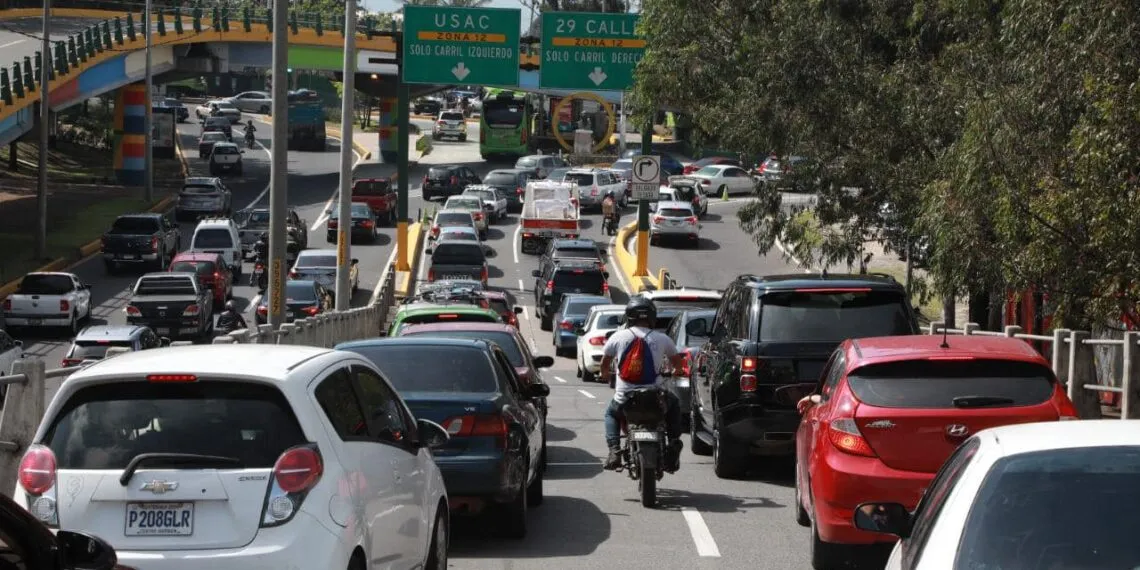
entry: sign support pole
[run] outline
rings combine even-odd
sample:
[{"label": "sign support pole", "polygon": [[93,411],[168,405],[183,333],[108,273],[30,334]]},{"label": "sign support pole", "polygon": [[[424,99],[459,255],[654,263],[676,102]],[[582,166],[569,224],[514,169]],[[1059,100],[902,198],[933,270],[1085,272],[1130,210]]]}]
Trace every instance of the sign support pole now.
[{"label": "sign support pole", "polygon": [[51,0],[44,0],[42,20],[42,44],[40,90],[40,111],[37,188],[37,220],[35,250],[36,258],[41,259],[47,257],[47,216],[48,150],[50,139],[51,118],[49,88],[52,61],[50,45],[51,25]]},{"label": "sign support pole", "polygon": [[286,221],[288,210],[287,173],[288,103],[288,38],[287,34],[288,4],[285,0],[273,1],[272,66],[272,151],[270,186],[270,214],[269,287],[267,292],[270,296],[268,322],[274,331],[283,324],[285,315],[285,269],[287,232]]},{"label": "sign support pole", "polygon": [[[634,275],[640,277],[649,275],[648,268],[649,246],[649,200],[639,200],[638,204],[637,235],[637,261]],[[642,129],[641,155],[652,155],[652,117]]]},{"label": "sign support pole", "polygon": [[410,271],[408,244],[408,215],[409,171],[409,93],[408,86],[404,82],[404,71],[407,65],[406,56],[400,45],[397,91],[397,149],[398,153],[397,164],[397,252],[396,257],[397,271]]},{"label": "sign support pole", "polygon": [[352,142],[353,136],[356,58],[356,0],[346,0],[345,5],[345,53],[343,69],[342,112],[341,128],[342,134],[339,194],[338,205],[338,230],[337,267],[335,291],[335,310],[340,311],[347,311],[351,306],[352,291],[350,282],[351,264],[351,229],[352,167],[354,154]]}]

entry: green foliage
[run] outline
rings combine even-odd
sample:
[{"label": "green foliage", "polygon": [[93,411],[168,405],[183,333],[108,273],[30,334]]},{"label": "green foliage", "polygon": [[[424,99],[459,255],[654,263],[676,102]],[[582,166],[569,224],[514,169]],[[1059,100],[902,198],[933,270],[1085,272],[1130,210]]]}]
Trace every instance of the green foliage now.
[{"label": "green foliage", "polygon": [[[933,288],[942,294],[1035,287],[1048,295],[1065,323],[1075,326],[1112,319],[1140,304],[1140,246],[1140,13],[1131,2],[1060,3],[1043,0],[714,0],[647,0],[641,25],[650,47],[638,70],[638,84],[631,101],[638,110],[666,106],[690,112],[701,140],[752,155],[770,153],[813,157],[816,165],[799,173],[819,195],[815,205],[793,206],[776,190],[760,189],[757,199],[741,210],[740,223],[765,254],[781,236],[791,239],[810,234],[812,222],[828,230],[814,246],[795,253],[812,265],[857,261],[866,240],[885,239],[887,249],[898,248],[905,235],[931,235]],[[893,232],[884,233],[883,204],[891,205]]]}]

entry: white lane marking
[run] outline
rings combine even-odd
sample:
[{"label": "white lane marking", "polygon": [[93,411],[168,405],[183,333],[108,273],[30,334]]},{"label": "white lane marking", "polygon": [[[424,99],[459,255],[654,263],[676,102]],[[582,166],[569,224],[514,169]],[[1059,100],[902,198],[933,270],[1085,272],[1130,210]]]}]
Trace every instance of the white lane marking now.
[{"label": "white lane marking", "polygon": [[527,310],[526,306],[522,306],[522,313],[523,317],[525,320],[529,320],[529,314]]},{"label": "white lane marking", "polygon": [[[337,187],[330,198],[326,203],[324,209],[312,226],[309,230],[314,232],[329,219],[329,213],[333,206],[333,202],[338,199],[340,188],[339,178]],[[352,172],[364,159],[363,155],[358,153],[353,146],[353,152],[356,157],[355,161],[352,165]],[[340,141],[342,145],[346,143],[343,139],[330,136],[326,137]],[[350,140],[348,144],[352,144]]]},{"label": "white lane marking", "polygon": [[783,243],[778,237],[775,237],[774,243],[780,251],[794,262],[797,266],[801,267],[805,274],[814,273],[804,265]]},{"label": "white lane marking", "polygon": [[[519,289],[520,293],[525,291],[524,287],[524,283],[522,279],[520,279],[522,278],[518,279]],[[517,259],[516,262],[517,264]]]},{"label": "white lane marking", "polygon": [[579,390],[579,394],[580,393],[587,397],[591,399],[596,399],[596,396],[585,390]]},{"label": "white lane marking", "polygon": [[[266,183],[266,187],[247,205],[245,209],[250,209],[257,205],[268,193],[272,186],[272,181]],[[255,139],[255,145],[259,147],[268,154],[270,163],[272,163],[273,157],[271,149]],[[268,124],[261,121],[264,124]]]},{"label": "white lane marking", "polygon": [[682,509],[682,514],[686,522],[700,557],[721,557],[720,552],[705,522],[698,511],[691,508],[686,507]]},{"label": "white lane marking", "polygon": [[25,39],[20,39],[10,42],[0,45],[0,49],[2,49],[10,47],[26,41]]},{"label": "white lane marking", "polygon": [[[515,265],[519,265],[519,252],[520,248],[521,226],[521,221],[520,224],[516,226],[516,229],[514,233],[512,247],[512,252]],[[520,287],[521,290],[521,284]]]},{"label": "white lane marking", "polygon": [[393,264],[398,250],[398,248],[393,247],[392,253],[391,253],[385,266],[381,270],[381,277],[375,288],[369,301],[369,305],[374,305],[378,299],[385,281],[384,275]]},{"label": "white lane marking", "polygon": [[566,383],[566,380],[558,376],[554,376],[555,380],[556,380],[561,383]]}]

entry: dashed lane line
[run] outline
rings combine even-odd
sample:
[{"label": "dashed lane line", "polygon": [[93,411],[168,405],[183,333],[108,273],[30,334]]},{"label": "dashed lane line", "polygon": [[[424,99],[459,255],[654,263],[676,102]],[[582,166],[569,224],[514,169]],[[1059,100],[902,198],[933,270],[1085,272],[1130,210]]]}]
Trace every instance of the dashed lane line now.
[{"label": "dashed lane line", "polygon": [[596,399],[596,396],[589,392],[585,390],[579,389],[578,392],[591,399]]},{"label": "dashed lane line", "polygon": [[555,380],[556,380],[561,383],[565,383],[568,382],[564,379],[558,376],[554,376]]},{"label": "dashed lane line", "polygon": [[720,557],[720,551],[707,525],[698,511],[688,507],[682,508],[682,514],[685,520],[700,557]]}]

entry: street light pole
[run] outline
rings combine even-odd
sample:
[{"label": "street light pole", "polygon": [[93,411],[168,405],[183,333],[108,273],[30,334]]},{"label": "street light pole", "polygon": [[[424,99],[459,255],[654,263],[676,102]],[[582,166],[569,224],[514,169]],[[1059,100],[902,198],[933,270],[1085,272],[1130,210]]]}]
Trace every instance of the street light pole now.
[{"label": "street light pole", "polygon": [[50,66],[52,62],[50,47],[51,15],[51,0],[43,0],[41,61],[40,94],[40,120],[38,162],[37,203],[37,216],[38,220],[35,247],[36,258],[41,259],[47,257],[47,245],[46,241],[47,225],[47,170],[50,127],[50,103],[49,90]]},{"label": "street light pole", "polygon": [[356,27],[356,0],[347,0],[345,4],[345,54],[343,68],[342,113],[341,129],[342,133],[339,195],[338,204],[338,255],[335,294],[335,310],[346,311],[351,307],[350,263],[352,218],[351,211],[353,148],[352,142],[353,136],[354,90],[356,63],[355,33]]},{"label": "street light pole", "polygon": [[270,296],[268,322],[276,330],[284,322],[285,310],[285,259],[287,234],[286,221],[288,210],[287,173],[288,97],[288,41],[287,30],[288,0],[273,0],[272,60],[272,151],[270,185],[270,214],[269,289],[266,293]]},{"label": "street light pole", "polygon": [[144,186],[145,200],[149,203],[154,202],[153,169],[153,151],[154,131],[152,105],[151,100],[153,87],[152,64],[152,0],[146,0],[144,10],[145,66],[145,87],[146,91],[144,128],[146,142],[144,148]]}]

